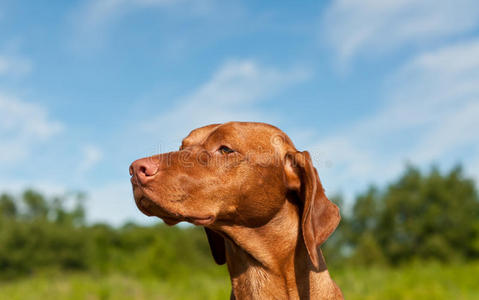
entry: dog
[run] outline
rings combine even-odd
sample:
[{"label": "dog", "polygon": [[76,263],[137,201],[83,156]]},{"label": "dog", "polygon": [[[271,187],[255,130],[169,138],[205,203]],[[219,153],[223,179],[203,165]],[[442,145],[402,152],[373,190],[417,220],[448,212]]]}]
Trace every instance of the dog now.
[{"label": "dog", "polygon": [[204,227],[213,258],[217,264],[227,264],[232,286],[231,299],[343,299],[341,291],[330,276],[319,246],[330,236],[339,224],[340,216],[338,207],[327,198],[309,153],[298,151],[288,136],[279,129],[269,124],[250,122],[230,122],[222,124],[214,124],[195,129],[183,140],[179,151],[171,152],[137,160],[129,167],[135,202],[140,211],[147,215],[161,218],[167,224],[172,226],[183,220]]}]

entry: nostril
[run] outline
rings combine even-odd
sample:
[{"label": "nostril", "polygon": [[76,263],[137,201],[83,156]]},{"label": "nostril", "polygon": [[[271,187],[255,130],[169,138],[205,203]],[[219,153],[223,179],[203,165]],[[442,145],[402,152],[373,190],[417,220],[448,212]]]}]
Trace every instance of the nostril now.
[{"label": "nostril", "polygon": [[140,166],[139,168],[139,172],[143,174],[142,175],[150,176],[147,174],[147,168],[144,166]]}]

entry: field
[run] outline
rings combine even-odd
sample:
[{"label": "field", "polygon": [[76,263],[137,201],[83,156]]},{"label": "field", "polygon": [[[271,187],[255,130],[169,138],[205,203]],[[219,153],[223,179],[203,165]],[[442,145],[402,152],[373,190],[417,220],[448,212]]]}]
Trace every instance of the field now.
[{"label": "field", "polygon": [[[171,279],[164,281],[150,277],[136,278],[119,274],[111,274],[107,276],[97,276],[85,273],[57,274],[44,274],[9,282],[0,283],[0,299],[139,299],[229,299],[230,284],[225,270],[213,276],[206,276],[193,270],[186,278]],[[346,299],[386,299],[390,300],[399,299],[479,299],[479,262],[447,266],[431,263],[423,264],[419,263],[406,265],[399,268],[351,268],[339,270],[330,270],[333,277],[342,289]]]}]

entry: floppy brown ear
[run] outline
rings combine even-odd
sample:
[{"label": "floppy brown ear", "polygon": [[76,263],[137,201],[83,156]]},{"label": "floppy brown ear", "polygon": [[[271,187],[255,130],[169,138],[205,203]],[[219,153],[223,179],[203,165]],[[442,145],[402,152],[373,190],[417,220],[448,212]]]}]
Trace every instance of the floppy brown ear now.
[{"label": "floppy brown ear", "polygon": [[224,239],[221,235],[210,229],[205,227],[205,231],[207,236],[211,252],[215,261],[218,265],[221,265],[225,264],[226,260],[225,249],[225,243]]},{"label": "floppy brown ear", "polygon": [[325,194],[317,172],[312,163],[310,155],[307,151],[303,152],[287,152],[285,159],[285,178],[287,187],[297,191],[303,205],[301,220],[301,225],[303,237],[311,261],[316,268],[319,268],[319,246],[326,241],[328,237],[332,234],[338,225],[340,220],[339,208],[329,200]]}]

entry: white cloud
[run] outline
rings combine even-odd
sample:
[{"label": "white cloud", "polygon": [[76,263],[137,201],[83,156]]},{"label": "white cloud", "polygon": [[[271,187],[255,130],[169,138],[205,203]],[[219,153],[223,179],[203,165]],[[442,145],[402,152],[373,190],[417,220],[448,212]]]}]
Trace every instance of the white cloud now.
[{"label": "white cloud", "polygon": [[32,63],[28,59],[21,57],[16,56],[12,56],[0,55],[0,77],[9,75],[18,76],[24,75],[30,73],[32,69]]},{"label": "white cloud", "polygon": [[2,142],[0,145],[0,164],[9,163],[13,163],[28,156],[36,145],[49,139],[60,132],[64,128],[60,122],[52,120],[48,117],[48,113],[46,109],[40,105],[5,96],[0,94],[0,139]]},{"label": "white cloud", "polygon": [[473,30],[479,23],[479,2],[472,0],[387,0],[334,0],[325,12],[322,25],[324,40],[334,48],[343,67],[356,56],[368,54],[375,55],[402,46],[421,45],[426,42],[434,41]]},{"label": "white cloud", "polygon": [[433,162],[440,162],[442,167],[449,166],[459,161],[465,163],[465,170],[474,173],[471,168],[479,159],[479,136],[476,131],[479,127],[479,49],[479,40],[472,40],[445,47],[439,50],[419,55],[408,63],[397,73],[393,75],[386,86],[385,105],[375,114],[323,140],[312,148],[319,152],[319,160],[332,161],[332,167],[322,169],[333,190],[346,187],[352,194],[369,182],[383,182],[397,175],[407,161],[422,166],[426,166]]},{"label": "white cloud", "polygon": [[97,164],[103,157],[103,153],[101,149],[96,146],[92,145],[85,145],[82,149],[83,158],[79,164],[78,169],[79,173],[83,174],[87,172]]},{"label": "white cloud", "polygon": [[235,60],[224,63],[215,73],[210,80],[185,97],[179,100],[177,105],[160,115],[154,120],[150,120],[142,125],[145,130],[151,132],[157,132],[164,130],[163,137],[167,147],[174,145],[178,146],[180,141],[191,129],[208,124],[235,120],[244,121],[261,120],[267,122],[274,122],[275,117],[270,114],[263,114],[256,105],[292,85],[308,78],[310,73],[301,69],[295,69],[284,71],[266,67],[249,60]]}]

